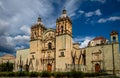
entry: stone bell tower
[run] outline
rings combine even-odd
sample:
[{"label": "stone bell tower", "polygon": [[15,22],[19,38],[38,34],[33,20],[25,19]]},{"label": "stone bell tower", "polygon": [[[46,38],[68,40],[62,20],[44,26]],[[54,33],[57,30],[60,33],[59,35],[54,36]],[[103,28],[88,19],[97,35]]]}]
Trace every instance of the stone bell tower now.
[{"label": "stone bell tower", "polygon": [[62,15],[56,20],[56,34],[57,36],[65,34],[67,34],[71,36],[72,36],[72,24],[71,20],[67,15],[67,11],[65,9],[62,11]]},{"label": "stone bell tower", "polygon": [[29,40],[33,41],[39,39],[43,38],[41,37],[43,32],[46,30],[46,29],[42,22],[40,17],[38,17],[37,22],[36,24],[31,27],[31,39]]},{"label": "stone bell tower", "polygon": [[67,15],[67,11],[65,9],[62,11],[62,15],[56,20],[56,71],[65,71],[66,67],[66,64],[70,64],[71,62],[71,58],[72,44],[72,24],[71,20]]},{"label": "stone bell tower", "polygon": [[111,39],[111,43],[118,43],[118,32],[114,31],[113,30],[110,34]]},{"label": "stone bell tower", "polygon": [[41,58],[42,43],[42,35],[46,29],[42,22],[40,17],[38,17],[37,22],[37,23],[32,26],[31,29],[30,42],[30,53],[29,58],[31,65],[30,63],[31,67],[30,65],[30,72],[32,70],[33,71],[37,71],[42,70],[38,68],[41,66],[35,64],[38,64],[36,63],[41,64],[39,63],[38,63],[40,58]]}]

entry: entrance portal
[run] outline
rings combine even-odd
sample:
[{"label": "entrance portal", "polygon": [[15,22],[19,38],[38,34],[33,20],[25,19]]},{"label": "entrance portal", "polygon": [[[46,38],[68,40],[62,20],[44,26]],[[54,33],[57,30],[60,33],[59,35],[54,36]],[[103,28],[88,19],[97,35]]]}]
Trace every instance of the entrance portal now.
[{"label": "entrance portal", "polygon": [[52,71],[52,65],[49,63],[47,66],[47,71]]},{"label": "entrance portal", "polygon": [[97,64],[95,64],[95,72],[100,72],[100,66],[97,62]]}]

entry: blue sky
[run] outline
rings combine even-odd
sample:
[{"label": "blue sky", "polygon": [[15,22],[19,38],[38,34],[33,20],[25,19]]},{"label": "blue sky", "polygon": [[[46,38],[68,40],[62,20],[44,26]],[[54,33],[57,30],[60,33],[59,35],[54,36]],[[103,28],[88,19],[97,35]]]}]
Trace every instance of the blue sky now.
[{"label": "blue sky", "polygon": [[71,18],[73,25],[73,42],[78,42],[82,45],[79,47],[85,47],[88,43],[89,41],[98,36],[102,36],[108,39],[109,41],[110,37],[110,32],[113,30],[117,31],[120,35],[120,0],[0,0],[0,45],[0,55],[10,53],[15,55],[15,51],[18,49],[28,48],[29,47],[30,29],[31,25],[35,24],[37,20],[37,19],[39,15],[42,19],[43,24],[48,28],[55,28],[56,19],[60,16],[64,6],[67,11],[68,16]]}]

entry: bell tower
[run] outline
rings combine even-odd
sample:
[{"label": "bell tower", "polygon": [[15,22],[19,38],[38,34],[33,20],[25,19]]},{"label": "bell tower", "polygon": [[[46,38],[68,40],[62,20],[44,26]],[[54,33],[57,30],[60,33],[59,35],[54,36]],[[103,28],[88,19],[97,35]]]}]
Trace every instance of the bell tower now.
[{"label": "bell tower", "polygon": [[[39,68],[40,67],[36,67],[41,65],[42,64],[36,65],[38,66],[34,65],[36,64],[36,60],[40,59],[41,57],[41,52],[43,43],[42,42],[42,36],[44,32],[46,29],[42,22],[40,17],[38,17],[37,22],[37,23],[32,26],[31,29],[30,42],[30,51],[29,60],[33,63],[33,67],[31,68],[34,68],[29,70],[32,71],[30,70],[35,71],[41,70],[37,68]],[[39,54],[39,58],[38,56]]]},{"label": "bell tower", "polygon": [[71,20],[67,15],[67,11],[64,9],[62,12],[61,16],[56,20],[56,71],[65,71],[66,69],[66,64],[71,64],[71,58],[72,44],[72,24]]},{"label": "bell tower", "polygon": [[62,11],[62,15],[56,20],[56,34],[57,36],[65,34],[67,34],[71,36],[72,36],[72,24],[71,20],[67,15],[67,11],[65,9]]},{"label": "bell tower", "polygon": [[42,34],[46,29],[44,25],[43,25],[40,17],[38,17],[37,22],[36,24],[31,27],[31,39],[29,40],[33,41],[37,39],[41,39]]},{"label": "bell tower", "polygon": [[118,32],[114,31],[113,30],[110,34],[111,39],[111,43],[118,43]]}]

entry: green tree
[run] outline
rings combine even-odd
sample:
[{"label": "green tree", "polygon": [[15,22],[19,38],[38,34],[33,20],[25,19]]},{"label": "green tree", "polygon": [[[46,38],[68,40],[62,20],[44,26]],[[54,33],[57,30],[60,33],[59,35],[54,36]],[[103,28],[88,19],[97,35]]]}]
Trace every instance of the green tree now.
[{"label": "green tree", "polygon": [[8,63],[4,63],[0,64],[0,71],[2,72],[9,71],[13,71],[13,63],[7,62]]}]

